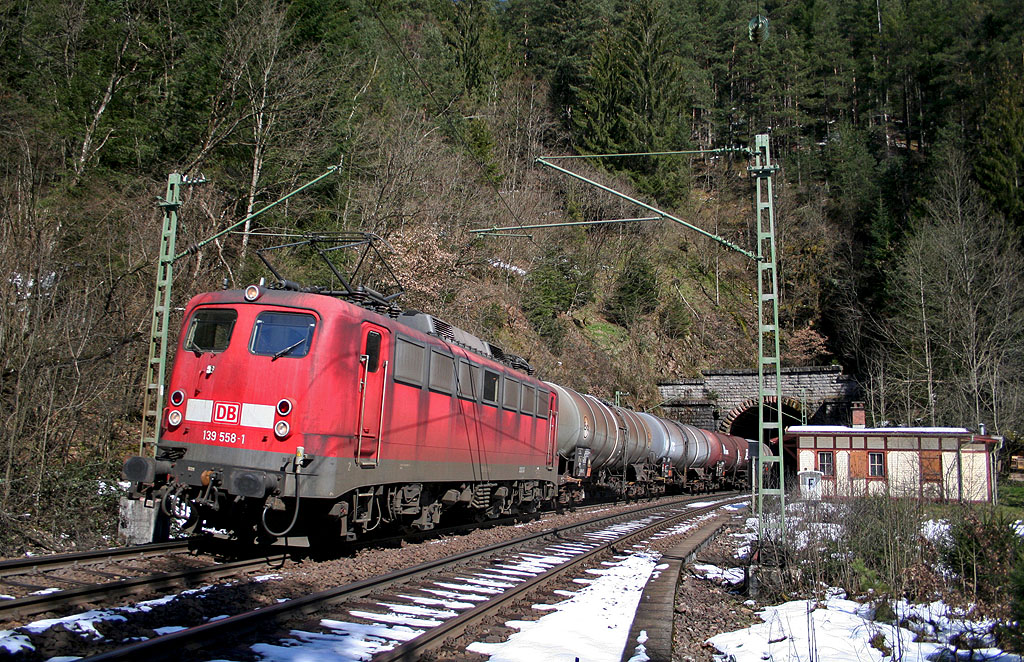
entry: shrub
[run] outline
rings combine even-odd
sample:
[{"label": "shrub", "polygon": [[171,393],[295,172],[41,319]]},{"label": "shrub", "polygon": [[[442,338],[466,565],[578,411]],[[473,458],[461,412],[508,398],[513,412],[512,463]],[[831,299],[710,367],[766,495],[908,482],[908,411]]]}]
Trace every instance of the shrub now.
[{"label": "shrub", "polygon": [[667,336],[673,339],[681,339],[686,337],[690,330],[691,324],[691,315],[680,300],[675,298],[671,298],[664,305],[659,314],[659,318],[662,330]]},{"label": "shrub", "polygon": [[614,291],[606,306],[607,319],[620,326],[631,327],[638,317],[651,313],[656,309],[658,296],[658,282],[654,267],[648,259],[638,254],[633,254],[628,259],[623,269],[616,278]]},{"label": "shrub", "polygon": [[1009,579],[1009,589],[1011,602],[1010,609],[1009,623],[1003,634],[1005,641],[1004,645],[1007,649],[1017,652],[1024,652],[1024,553],[1018,552],[1016,562],[1012,573]]},{"label": "shrub", "polygon": [[540,265],[533,269],[528,276],[522,304],[525,315],[537,332],[544,338],[557,347],[564,336],[565,331],[559,321],[558,316],[589,301],[592,295],[592,286],[593,274],[584,269],[579,263],[568,255],[558,250],[552,250],[545,255]]},{"label": "shrub", "polygon": [[876,632],[869,640],[869,645],[882,653],[882,657],[888,657],[892,655],[892,648],[888,645],[887,640],[884,634],[880,632]]},{"label": "shrub", "polygon": [[991,508],[962,507],[950,521],[950,541],[942,550],[942,561],[959,577],[960,587],[964,593],[974,598],[992,603],[1003,602],[1010,591],[1011,585],[1010,577],[1024,550],[1024,544],[1014,530],[1008,517],[998,510]]}]

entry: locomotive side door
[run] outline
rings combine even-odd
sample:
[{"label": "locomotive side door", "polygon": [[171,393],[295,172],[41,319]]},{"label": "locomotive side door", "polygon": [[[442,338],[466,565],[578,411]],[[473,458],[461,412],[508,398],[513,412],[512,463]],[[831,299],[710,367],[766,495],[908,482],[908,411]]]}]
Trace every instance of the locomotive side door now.
[{"label": "locomotive side door", "polygon": [[390,354],[390,333],[386,328],[370,323],[364,323],[361,329],[359,364],[359,401],[357,415],[357,427],[356,460],[361,467],[376,467],[379,461],[381,442],[381,429],[384,409],[386,404],[386,384],[390,366],[388,358]]}]

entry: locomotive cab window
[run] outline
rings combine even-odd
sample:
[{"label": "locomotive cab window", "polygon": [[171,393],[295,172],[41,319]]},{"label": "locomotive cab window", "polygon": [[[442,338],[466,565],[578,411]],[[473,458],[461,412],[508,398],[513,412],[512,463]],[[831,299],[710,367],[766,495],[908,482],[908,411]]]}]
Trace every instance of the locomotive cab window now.
[{"label": "locomotive cab window", "polygon": [[266,311],[259,314],[254,325],[249,347],[251,354],[270,356],[274,359],[283,358],[300,358],[306,356],[309,352],[316,321],[315,316],[304,313],[290,313]]},{"label": "locomotive cab window", "polygon": [[364,350],[364,355],[366,358],[366,372],[373,373],[377,371],[380,364],[381,334],[375,331],[369,331],[366,337],[366,346]]},{"label": "locomotive cab window", "polygon": [[184,347],[187,350],[197,352],[222,352],[228,347],[234,326],[237,319],[237,311],[230,309],[200,309],[195,312],[192,318]]},{"label": "locomotive cab window", "polygon": [[482,399],[485,404],[497,405],[498,398],[499,374],[489,370],[484,370],[483,393]]}]

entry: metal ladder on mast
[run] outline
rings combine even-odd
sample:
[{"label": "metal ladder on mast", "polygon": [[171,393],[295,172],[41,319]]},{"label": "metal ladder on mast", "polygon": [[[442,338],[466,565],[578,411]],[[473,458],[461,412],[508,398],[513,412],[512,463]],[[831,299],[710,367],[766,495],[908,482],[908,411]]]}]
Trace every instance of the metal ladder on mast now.
[{"label": "metal ladder on mast", "polygon": [[[757,508],[759,540],[781,543],[785,535],[785,499],[784,466],[782,442],[782,405],[778,286],[772,177],[779,167],[771,163],[768,134],[758,134],[755,138],[755,164],[748,169],[756,182],[755,202],[757,241],[758,315],[758,388],[759,450],[757,466]],[[774,454],[762,455],[773,435],[779,442]],[[775,420],[766,420],[774,399]],[[778,511],[772,507],[777,502]]]},{"label": "metal ladder on mast", "polygon": [[178,214],[181,203],[180,190],[183,182],[180,173],[169,174],[165,197],[157,202],[164,212],[159,259],[157,264],[156,283],[151,324],[149,351],[146,370],[143,412],[139,453],[142,456],[154,456],[158,439],[163,406],[169,317],[171,300],[171,292]]}]

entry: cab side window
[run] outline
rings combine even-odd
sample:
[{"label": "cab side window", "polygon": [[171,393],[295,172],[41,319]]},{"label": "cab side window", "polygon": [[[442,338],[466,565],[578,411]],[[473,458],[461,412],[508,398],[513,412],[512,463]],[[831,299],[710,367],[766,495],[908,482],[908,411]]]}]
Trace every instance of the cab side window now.
[{"label": "cab side window", "polygon": [[366,341],[366,345],[364,354],[367,358],[367,372],[373,373],[378,370],[380,363],[380,353],[382,337],[381,334],[375,331],[371,331],[367,334]]},{"label": "cab side window", "polygon": [[537,392],[537,409],[536,413],[539,418],[548,418],[549,414],[549,393],[545,391],[539,390]]}]

